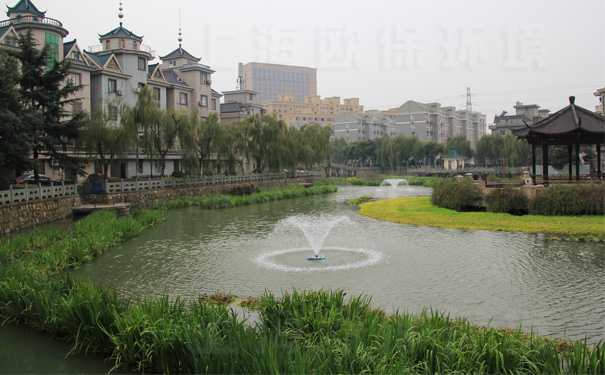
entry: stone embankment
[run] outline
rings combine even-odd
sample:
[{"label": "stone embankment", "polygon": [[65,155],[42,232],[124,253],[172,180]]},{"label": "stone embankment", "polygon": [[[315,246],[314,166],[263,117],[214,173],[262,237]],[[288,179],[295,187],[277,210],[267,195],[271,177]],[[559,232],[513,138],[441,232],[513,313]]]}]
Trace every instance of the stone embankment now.
[{"label": "stone embankment", "polygon": [[[197,186],[130,191],[110,193],[86,194],[79,197],[63,197],[23,202],[0,206],[0,234],[5,234],[45,224],[66,218],[73,214],[73,207],[79,205],[80,201],[85,204],[107,204],[128,203],[131,208],[153,208],[157,202],[178,199],[189,196],[198,196],[212,194],[227,194],[235,190],[249,187],[253,184],[256,188],[265,187],[272,187],[284,185],[285,181],[281,180],[272,180],[238,183]],[[288,178],[286,183],[311,183],[322,178],[320,177],[303,177],[299,178]]]}]

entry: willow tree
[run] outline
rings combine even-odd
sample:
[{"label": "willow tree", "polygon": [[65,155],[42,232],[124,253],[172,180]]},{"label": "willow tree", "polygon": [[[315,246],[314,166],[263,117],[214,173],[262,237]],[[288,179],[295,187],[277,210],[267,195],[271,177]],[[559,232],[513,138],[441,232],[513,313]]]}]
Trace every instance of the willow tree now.
[{"label": "willow tree", "polygon": [[191,144],[191,148],[198,162],[198,172],[203,176],[204,170],[208,168],[207,163],[210,156],[217,153],[219,150],[221,138],[224,132],[224,127],[220,124],[218,116],[216,113],[212,113],[204,120],[200,122],[198,115],[194,114],[190,116],[191,136],[189,139]]},{"label": "willow tree", "polygon": [[[152,165],[155,154],[155,150],[150,133],[151,128],[160,122],[162,117],[162,113],[157,102],[154,98],[152,89],[147,86],[143,86],[140,91],[135,106],[130,108],[123,114],[124,120],[130,136],[134,137],[137,140],[135,148],[136,153],[137,175],[138,176],[141,146],[151,159]],[[151,169],[153,175],[153,165]]]},{"label": "willow tree", "polygon": [[190,124],[188,114],[172,111],[162,111],[159,121],[151,122],[147,134],[148,141],[158,157],[158,161],[160,169],[160,177],[164,177],[167,157],[170,151],[175,151],[179,141],[185,143],[184,137],[188,137]]},{"label": "willow tree", "polygon": [[307,168],[325,161],[327,155],[330,147],[330,143],[331,129],[328,127],[323,127],[318,124],[306,125],[301,129],[304,143],[309,146],[312,151],[310,158],[304,161]]},{"label": "willow tree", "polygon": [[107,106],[106,110],[98,109],[93,110],[86,121],[82,131],[82,135],[78,143],[88,155],[95,156],[99,161],[102,167],[104,177],[107,178],[109,174],[109,167],[116,158],[123,154],[136,142],[136,138],[126,125],[124,116],[120,116],[120,121],[113,120],[109,107],[120,108],[120,112],[124,113],[124,107],[116,103],[112,103]]},{"label": "willow tree", "polygon": [[446,145],[447,152],[451,151],[452,148],[456,148],[457,152],[464,156],[468,158],[472,158],[474,153],[472,148],[471,143],[466,137],[465,135],[458,135],[447,139]]}]

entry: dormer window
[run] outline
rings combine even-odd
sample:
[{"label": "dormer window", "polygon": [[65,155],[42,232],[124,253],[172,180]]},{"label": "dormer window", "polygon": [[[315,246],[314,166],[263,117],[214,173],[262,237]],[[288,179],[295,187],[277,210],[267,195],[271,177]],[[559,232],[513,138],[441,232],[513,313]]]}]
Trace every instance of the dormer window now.
[{"label": "dormer window", "polygon": [[80,55],[78,51],[72,51],[71,55],[71,59],[76,60],[80,60]]},{"label": "dormer window", "polygon": [[125,40],[124,39],[120,39],[118,44],[118,48],[124,49],[126,45],[125,42]]},{"label": "dormer window", "polygon": [[111,49],[111,42],[110,40],[106,40],[105,45],[105,50],[107,50]]}]

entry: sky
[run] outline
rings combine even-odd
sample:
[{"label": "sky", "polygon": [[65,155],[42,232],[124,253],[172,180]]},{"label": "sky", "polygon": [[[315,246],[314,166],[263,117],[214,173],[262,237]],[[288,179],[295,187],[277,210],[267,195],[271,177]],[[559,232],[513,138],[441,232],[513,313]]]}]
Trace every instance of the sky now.
[{"label": "sky", "polygon": [[[397,108],[410,99],[425,103],[434,102],[465,109],[469,90],[473,110],[486,114],[488,124],[503,111],[513,113],[516,102],[535,104],[554,112],[569,104],[569,96],[575,96],[577,105],[593,111],[599,100],[592,93],[605,86],[605,1],[601,0],[499,0],[426,0],[422,1],[392,0],[355,1],[335,0],[275,1],[123,0],[123,26],[144,38],[143,43],[155,50],[157,56],[167,55],[178,47],[179,25],[182,31],[182,47],[216,71],[212,77],[212,87],[219,92],[236,89],[238,63],[257,62],[295,65],[317,68],[318,94],[322,97],[358,98],[366,110]],[[31,0],[48,17],[59,20],[69,32],[65,42],[75,38],[83,50],[99,43],[97,35],[106,33],[119,25],[119,0],[92,1],[86,0]],[[18,0],[4,3],[13,7]]]}]

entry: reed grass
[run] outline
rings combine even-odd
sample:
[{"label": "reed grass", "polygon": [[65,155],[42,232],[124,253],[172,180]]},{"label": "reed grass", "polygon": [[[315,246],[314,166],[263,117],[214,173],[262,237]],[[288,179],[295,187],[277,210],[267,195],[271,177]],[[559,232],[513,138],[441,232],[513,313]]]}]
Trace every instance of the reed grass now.
[{"label": "reed grass", "polygon": [[187,197],[176,200],[160,202],[156,204],[156,208],[161,209],[173,209],[194,206],[204,209],[223,209],[247,205],[263,203],[277,200],[290,199],[309,196],[337,192],[337,187],[328,185],[314,186],[306,188],[298,184],[290,185],[272,188],[261,188],[258,193],[254,193],[249,195],[237,196],[218,194],[213,194],[201,196]]}]

